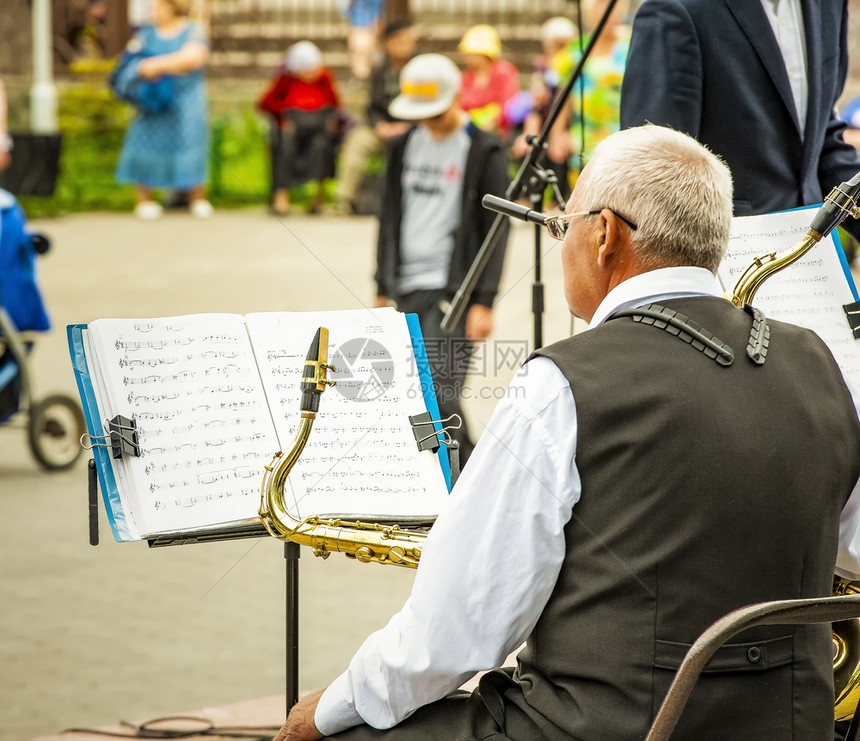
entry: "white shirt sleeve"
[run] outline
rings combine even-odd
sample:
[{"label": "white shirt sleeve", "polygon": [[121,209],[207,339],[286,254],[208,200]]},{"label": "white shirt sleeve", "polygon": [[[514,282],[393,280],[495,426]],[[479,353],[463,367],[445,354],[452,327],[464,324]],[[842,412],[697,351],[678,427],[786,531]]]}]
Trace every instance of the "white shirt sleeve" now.
[{"label": "white shirt sleeve", "polygon": [[449,506],[438,516],[424,547],[411,596],[386,627],[370,636],[358,650],[346,671],[322,694],[314,718],[321,733],[330,735],[362,722],[381,729],[392,727],[420,707],[453,691],[477,672],[497,667],[532,631],[554,587],[565,553],[563,529],[580,494],[580,478],[575,466],[576,412],[570,386],[553,361],[538,357],[527,364],[513,380],[505,398],[499,404],[452,493]]}]

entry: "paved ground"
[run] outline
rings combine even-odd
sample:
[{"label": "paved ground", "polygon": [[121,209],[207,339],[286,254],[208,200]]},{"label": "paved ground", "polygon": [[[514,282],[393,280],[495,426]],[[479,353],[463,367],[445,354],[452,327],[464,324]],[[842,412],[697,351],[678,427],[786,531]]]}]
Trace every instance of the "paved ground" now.
[{"label": "paved ground", "polygon": [[[14,741],[52,734],[73,726],[96,726],[268,697],[249,706],[278,717],[284,685],[284,566],[281,543],[273,539],[150,550],[143,544],[115,544],[102,516],[102,544],[94,549],[87,542],[85,459],[70,471],[58,474],[41,473],[29,454],[22,427],[0,427],[0,544],[4,561],[0,593],[0,741]],[[199,222],[184,214],[169,214],[160,222],[142,223],[127,215],[72,216],[30,224],[53,237],[53,251],[39,261],[40,283],[56,328],[42,339],[32,359],[38,397],[52,391],[76,392],[65,345],[64,325],[108,317],[143,317],[214,311],[236,312],[357,308],[371,299],[375,222],[369,218],[338,219],[291,216],[280,223],[259,209],[218,213],[209,221]],[[301,689],[313,689],[333,679],[368,632],[382,625],[407,596],[413,571],[356,564],[335,556],[323,562],[304,550],[301,562]],[[496,339],[531,341],[532,230],[516,225],[498,308]],[[545,240],[548,308],[544,326],[546,341],[563,337],[571,328],[561,294],[558,247]],[[476,432],[486,422],[512,371],[504,366],[495,374],[489,361],[486,377],[474,379],[473,388],[492,398],[468,402],[467,413]]]}]

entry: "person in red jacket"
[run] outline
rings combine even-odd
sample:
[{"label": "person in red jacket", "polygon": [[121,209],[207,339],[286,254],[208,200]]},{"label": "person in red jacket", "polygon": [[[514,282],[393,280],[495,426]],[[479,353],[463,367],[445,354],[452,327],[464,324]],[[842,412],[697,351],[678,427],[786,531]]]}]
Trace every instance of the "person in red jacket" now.
[{"label": "person in red jacket", "polygon": [[340,103],[332,72],[324,66],[320,50],[311,41],[300,41],[290,47],[285,57],[284,66],[257,104],[260,110],[272,115],[271,140],[272,209],[276,215],[285,215],[290,212],[289,190],[313,181],[315,188],[310,213],[321,212],[324,197],[323,180],[333,176],[338,139]]}]

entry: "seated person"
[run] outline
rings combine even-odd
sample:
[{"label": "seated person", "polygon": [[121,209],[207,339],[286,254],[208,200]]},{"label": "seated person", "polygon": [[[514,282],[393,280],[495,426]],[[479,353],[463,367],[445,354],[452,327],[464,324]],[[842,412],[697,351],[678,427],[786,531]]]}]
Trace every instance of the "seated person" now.
[{"label": "seated person", "polygon": [[[598,144],[575,187],[559,226],[565,298],[572,313],[589,322],[589,329],[536,352],[504,395],[427,539],[410,597],[400,612],[361,645],[349,666],[327,689],[296,704],[276,740],[333,737],[347,741],[374,739],[531,741],[537,739],[608,741],[643,739],[688,647],[712,622],[740,606],[768,600],[830,596],[834,571],[854,579],[860,572],[860,394],[854,396],[829,350],[813,332],[770,319],[770,345],[763,365],[746,354],[754,318],[725,299],[715,273],[728,244],[732,213],[732,183],[728,167],[694,139],[666,128],[645,125],[612,134]],[[757,627],[724,645],[696,685],[672,741],[724,741],[728,739],[826,739],[834,733],[831,625]],[[735,350],[731,364],[722,365],[679,336],[634,318],[644,304],[700,326]],[[480,670],[486,670],[474,694],[455,690]],[[515,668],[493,669],[525,640]]]},{"label": "seated person", "polygon": [[258,108],[272,116],[271,139],[272,209],[276,215],[287,215],[290,210],[288,189],[298,187],[310,181],[315,185],[310,213],[320,213],[324,201],[323,180],[333,176],[338,137],[340,104],[332,72],[324,66],[320,50],[311,41],[300,41],[293,45],[286,54],[284,67],[258,102]]}]

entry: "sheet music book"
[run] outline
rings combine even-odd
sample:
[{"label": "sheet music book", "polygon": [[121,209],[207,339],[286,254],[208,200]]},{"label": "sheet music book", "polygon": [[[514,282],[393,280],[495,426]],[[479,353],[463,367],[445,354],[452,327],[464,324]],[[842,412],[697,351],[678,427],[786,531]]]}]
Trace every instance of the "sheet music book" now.
[{"label": "sheet music book", "polygon": [[300,382],[304,360],[318,326],[329,328],[329,363],[338,369],[327,376],[338,384],[322,393],[319,412],[305,450],[287,480],[286,497],[293,515],[301,519],[315,514],[401,521],[432,519],[447,498],[451,478],[444,444],[436,454],[418,449],[408,416],[429,411],[435,421],[439,416],[417,317],[386,308],[372,310],[198,315],[143,319],[106,319],[68,327],[70,353],[92,441],[107,433],[107,421],[119,414],[136,421],[141,455],[113,458],[108,446],[94,447],[100,486],[115,539],[128,542],[168,534],[261,526],[257,513],[264,469],[277,451],[288,450],[299,421]]},{"label": "sheet music book", "polygon": [[[828,237],[824,238],[795,263],[767,278],[754,296],[752,303],[768,317],[798,325],[815,331],[829,347],[845,376],[860,387],[860,344],[855,340],[842,307],[858,300],[857,290],[838,237],[838,232],[835,228]],[[718,271],[718,278],[724,289],[730,293],[738,279],[755,258],[775,251],[778,257],[789,252],[806,234],[819,206],[769,214],[734,218],[727,252]]]}]

